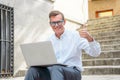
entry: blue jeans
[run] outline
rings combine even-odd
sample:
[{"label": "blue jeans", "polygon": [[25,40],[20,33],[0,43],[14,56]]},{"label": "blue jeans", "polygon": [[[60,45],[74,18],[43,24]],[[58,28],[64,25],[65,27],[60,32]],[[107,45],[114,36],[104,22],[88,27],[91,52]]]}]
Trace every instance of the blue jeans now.
[{"label": "blue jeans", "polygon": [[48,68],[50,72],[51,78],[51,80],[81,80],[81,72],[75,67],[70,67],[60,66],[54,65],[56,66],[48,67]]},{"label": "blue jeans", "polygon": [[33,66],[29,68],[25,77],[25,80],[51,80],[50,78],[49,69],[48,71],[47,67],[43,67],[35,66],[33,68]]},{"label": "blue jeans", "polygon": [[68,67],[57,65],[52,65],[54,66],[46,67],[30,67],[25,77],[25,80],[81,80],[81,72],[75,67]]}]

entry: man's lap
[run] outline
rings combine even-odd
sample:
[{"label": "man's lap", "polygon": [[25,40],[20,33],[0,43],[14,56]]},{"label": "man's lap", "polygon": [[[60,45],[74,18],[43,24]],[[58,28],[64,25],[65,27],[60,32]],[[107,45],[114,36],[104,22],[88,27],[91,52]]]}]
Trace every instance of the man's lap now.
[{"label": "man's lap", "polygon": [[[44,79],[47,80],[43,77],[47,77],[48,80],[57,80],[55,79],[59,77],[59,80],[80,80],[81,79],[81,75],[79,70],[75,67],[68,67],[57,65],[53,65],[55,66],[45,67],[38,67],[40,66],[36,67],[30,67],[28,71],[27,76],[28,78],[30,75],[30,78],[32,74],[34,77],[42,77],[43,79],[42,80]],[[27,80],[26,78],[25,80]],[[40,78],[39,80],[41,80]]]},{"label": "man's lap", "polygon": [[[65,66],[54,65],[56,66],[48,67],[49,71],[50,71],[50,75],[51,75],[51,77],[53,80],[56,80],[54,78],[57,78],[58,77],[58,78],[61,78],[61,79],[58,80],[81,80],[81,74],[80,71],[76,67],[65,67]],[[64,75],[62,76],[62,75]],[[56,77],[56,76],[58,76]],[[61,76],[59,77],[59,76]],[[61,77],[62,77],[62,78]]]}]

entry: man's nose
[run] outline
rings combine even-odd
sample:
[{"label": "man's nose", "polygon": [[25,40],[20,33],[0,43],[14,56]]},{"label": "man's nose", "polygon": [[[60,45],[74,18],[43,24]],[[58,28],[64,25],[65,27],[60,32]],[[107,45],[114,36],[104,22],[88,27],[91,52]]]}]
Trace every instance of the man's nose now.
[{"label": "man's nose", "polygon": [[58,27],[58,23],[57,24],[56,22],[55,27]]}]

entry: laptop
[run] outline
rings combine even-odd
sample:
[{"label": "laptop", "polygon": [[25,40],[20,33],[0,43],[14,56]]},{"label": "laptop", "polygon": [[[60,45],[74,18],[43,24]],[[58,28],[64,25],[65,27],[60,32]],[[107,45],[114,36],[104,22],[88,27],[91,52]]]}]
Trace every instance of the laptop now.
[{"label": "laptop", "polygon": [[23,55],[25,59],[27,65],[30,66],[47,66],[56,65],[60,65],[67,66],[59,63],[57,63],[57,59],[56,59],[53,47],[51,41],[42,41],[44,42],[40,42],[32,43],[22,44],[20,45],[22,52]]}]

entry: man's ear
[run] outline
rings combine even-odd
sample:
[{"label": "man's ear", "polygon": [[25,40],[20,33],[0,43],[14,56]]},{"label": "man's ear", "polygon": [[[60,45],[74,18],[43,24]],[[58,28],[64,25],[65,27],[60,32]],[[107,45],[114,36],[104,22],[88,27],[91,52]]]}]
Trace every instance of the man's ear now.
[{"label": "man's ear", "polygon": [[64,26],[66,23],[66,19],[64,19]]}]

